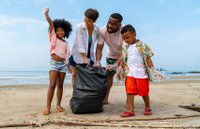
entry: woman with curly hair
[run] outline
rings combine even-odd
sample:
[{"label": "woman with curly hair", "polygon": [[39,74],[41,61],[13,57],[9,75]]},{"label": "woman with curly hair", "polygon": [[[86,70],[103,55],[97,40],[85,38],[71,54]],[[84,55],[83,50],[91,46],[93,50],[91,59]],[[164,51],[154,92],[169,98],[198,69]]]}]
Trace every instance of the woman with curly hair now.
[{"label": "woman with curly hair", "polygon": [[43,112],[43,115],[49,115],[50,113],[51,105],[55,89],[57,86],[57,100],[56,111],[59,112],[63,112],[64,110],[62,106],[61,107],[61,102],[63,91],[63,85],[65,77],[65,75],[67,71],[71,71],[68,63],[68,59],[70,54],[68,43],[65,39],[67,39],[69,36],[72,30],[72,25],[67,21],[63,19],[57,19],[53,21],[51,19],[48,13],[49,13],[49,8],[45,8],[44,10],[44,14],[48,23],[49,23],[49,28],[50,48],[50,53],[51,57],[50,64],[49,76],[50,80],[50,84],[48,89],[47,98],[47,103],[46,107]]}]

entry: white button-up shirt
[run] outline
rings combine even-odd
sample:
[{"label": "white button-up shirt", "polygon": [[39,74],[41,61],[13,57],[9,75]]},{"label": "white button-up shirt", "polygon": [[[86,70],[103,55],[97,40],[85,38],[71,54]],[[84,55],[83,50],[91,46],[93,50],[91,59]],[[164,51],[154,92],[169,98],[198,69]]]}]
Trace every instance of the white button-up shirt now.
[{"label": "white button-up shirt", "polygon": [[[86,53],[87,55],[88,47],[88,41],[89,37],[87,29],[85,23],[81,23],[77,25],[76,34],[76,35],[72,49],[71,53],[75,62],[78,64],[81,63],[83,63],[83,59],[82,58],[81,53]],[[91,60],[93,60],[95,62],[94,50],[95,44],[98,38],[99,28],[98,26],[94,24],[94,29],[92,35],[92,42],[90,50],[90,54]]]}]

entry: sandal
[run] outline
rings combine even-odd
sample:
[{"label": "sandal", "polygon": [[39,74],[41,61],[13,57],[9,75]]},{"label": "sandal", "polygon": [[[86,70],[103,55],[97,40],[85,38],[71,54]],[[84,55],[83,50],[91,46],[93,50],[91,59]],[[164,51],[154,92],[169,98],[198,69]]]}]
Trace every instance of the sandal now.
[{"label": "sandal", "polygon": [[121,114],[121,117],[130,117],[136,115],[132,112],[123,112],[125,113]]},{"label": "sandal", "polygon": [[64,112],[65,111],[64,108],[63,108],[60,106],[57,107],[57,112]]},{"label": "sandal", "polygon": [[147,108],[146,107],[144,114],[145,115],[152,115],[152,113],[151,109]]},{"label": "sandal", "polygon": [[43,115],[49,115],[50,114],[50,110],[46,109],[43,111]]}]

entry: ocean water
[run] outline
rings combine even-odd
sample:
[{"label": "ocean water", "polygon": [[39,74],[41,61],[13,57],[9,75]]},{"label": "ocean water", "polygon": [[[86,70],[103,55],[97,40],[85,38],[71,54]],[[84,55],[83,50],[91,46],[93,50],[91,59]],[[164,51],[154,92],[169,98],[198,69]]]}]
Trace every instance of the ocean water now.
[{"label": "ocean water", "polygon": [[[34,84],[32,85],[37,84],[49,84],[49,72],[47,71],[0,71],[0,86],[13,85],[27,85]],[[71,83],[71,74],[66,74],[65,80],[65,84],[67,84]]]},{"label": "ocean water", "polygon": [[[0,86],[13,85],[31,85],[44,84],[48,85],[49,83],[49,75],[48,71],[0,71]],[[185,72],[183,73],[173,74],[173,72],[167,72],[163,73],[165,76],[164,82],[165,81],[169,81],[184,80],[200,80],[200,74],[198,73],[189,73]],[[71,82],[71,74],[67,73],[66,76],[65,80],[65,84],[70,84]],[[115,77],[114,82],[117,82],[116,78]]]}]

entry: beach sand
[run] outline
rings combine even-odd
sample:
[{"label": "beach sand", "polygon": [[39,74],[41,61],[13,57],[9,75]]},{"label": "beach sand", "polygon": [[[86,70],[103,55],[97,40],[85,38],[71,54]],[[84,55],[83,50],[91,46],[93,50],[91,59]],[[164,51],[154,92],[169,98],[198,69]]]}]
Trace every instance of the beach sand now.
[{"label": "beach sand", "polygon": [[55,110],[56,100],[56,96],[54,96],[51,113],[49,116],[43,116],[42,112],[45,106],[47,93],[48,85],[32,85],[4,86],[0,86],[0,128],[19,129],[39,128],[50,129],[58,129],[62,128],[73,129],[100,129],[143,128],[200,128],[200,112],[195,111],[182,108],[179,107],[179,105],[189,105],[194,104],[200,107],[200,80],[188,80],[186,81],[164,81],[151,83],[150,88],[150,101],[153,115],[149,116],[143,116],[144,108],[144,104],[142,98],[138,96],[135,97],[135,112],[136,116],[127,118],[121,118],[120,114],[126,111],[125,105],[126,97],[125,90],[124,86],[116,84],[112,87],[110,95],[110,104],[104,106],[104,110],[102,113],[90,114],[82,114],[76,115],[72,113],[69,106],[69,102],[72,95],[72,87],[69,85],[65,85],[63,97],[62,104],[66,111],[58,114]]}]

